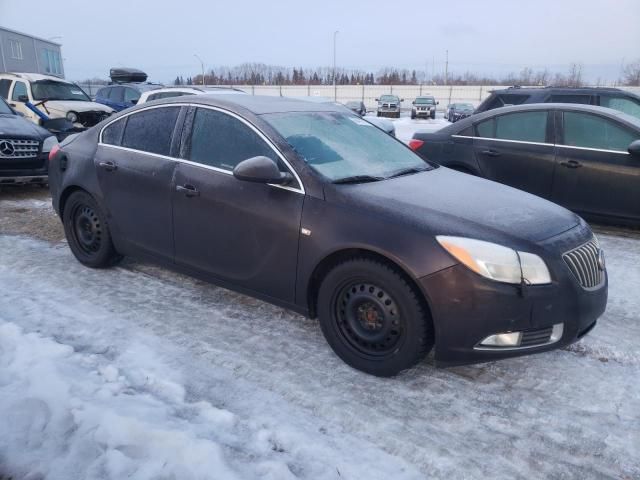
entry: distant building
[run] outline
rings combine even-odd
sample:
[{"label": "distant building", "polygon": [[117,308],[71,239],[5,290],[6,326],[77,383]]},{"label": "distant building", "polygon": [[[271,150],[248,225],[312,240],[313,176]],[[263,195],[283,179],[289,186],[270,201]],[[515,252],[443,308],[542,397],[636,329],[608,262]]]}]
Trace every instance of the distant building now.
[{"label": "distant building", "polygon": [[17,72],[46,74],[58,76],[64,78],[64,71],[61,53],[61,44],[5,28],[0,26],[0,72]]}]

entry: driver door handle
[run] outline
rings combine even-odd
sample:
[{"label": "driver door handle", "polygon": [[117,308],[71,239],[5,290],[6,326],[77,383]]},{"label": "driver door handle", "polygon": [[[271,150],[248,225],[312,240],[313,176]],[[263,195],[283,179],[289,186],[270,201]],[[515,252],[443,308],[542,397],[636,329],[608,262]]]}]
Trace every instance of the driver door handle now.
[{"label": "driver door handle", "polygon": [[186,185],[180,185],[176,186],[176,191],[181,192],[187,197],[193,197],[198,196],[201,194],[200,193],[194,186],[189,184],[184,184]]},{"label": "driver door handle", "polygon": [[107,171],[113,171],[117,170],[117,166],[114,162],[108,161],[106,162],[100,162],[99,165],[102,168]]},{"label": "driver door handle", "polygon": [[481,153],[485,155],[493,157],[497,157],[501,155],[500,152],[496,151],[492,149],[487,149],[489,150],[483,150]]}]

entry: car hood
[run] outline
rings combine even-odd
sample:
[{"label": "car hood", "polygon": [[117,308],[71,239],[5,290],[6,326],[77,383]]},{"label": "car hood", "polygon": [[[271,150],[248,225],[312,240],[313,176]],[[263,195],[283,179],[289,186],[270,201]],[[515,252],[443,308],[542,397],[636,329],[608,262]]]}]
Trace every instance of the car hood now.
[{"label": "car hood", "polygon": [[28,120],[18,115],[6,115],[0,114],[0,138],[25,137],[38,137],[42,139],[52,135],[50,132]]},{"label": "car hood", "polygon": [[400,220],[435,235],[456,235],[496,242],[508,242],[517,248],[526,248],[531,243],[537,243],[571,229],[580,223],[580,218],[575,214],[557,205],[538,197],[501,184],[451,170],[440,166],[434,170],[383,181],[350,185],[333,185],[325,191],[328,200],[357,206],[375,215],[387,217],[391,222]]},{"label": "car hood", "polygon": [[47,102],[42,106],[38,107],[46,113],[46,109],[50,112],[49,116],[53,118],[66,116],[67,112],[72,111],[77,112],[98,111],[110,113],[114,111],[111,107],[94,102],[86,101],[72,101],[52,100]]}]

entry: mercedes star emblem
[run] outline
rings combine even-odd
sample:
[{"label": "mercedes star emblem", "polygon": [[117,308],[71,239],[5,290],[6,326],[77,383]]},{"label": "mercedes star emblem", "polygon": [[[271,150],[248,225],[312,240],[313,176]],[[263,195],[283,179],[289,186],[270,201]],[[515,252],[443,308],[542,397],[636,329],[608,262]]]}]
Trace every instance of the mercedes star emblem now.
[{"label": "mercedes star emblem", "polygon": [[4,156],[12,156],[15,152],[15,147],[13,143],[9,141],[5,140],[0,140],[0,154]]}]

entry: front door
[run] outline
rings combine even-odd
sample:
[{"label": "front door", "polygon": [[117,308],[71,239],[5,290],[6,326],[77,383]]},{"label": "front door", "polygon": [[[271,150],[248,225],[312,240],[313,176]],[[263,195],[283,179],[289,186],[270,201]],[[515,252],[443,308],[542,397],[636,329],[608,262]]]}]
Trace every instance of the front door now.
[{"label": "front door", "polygon": [[639,135],[627,127],[607,117],[576,111],[559,112],[559,120],[562,126],[557,147],[557,165],[553,188],[553,200],[569,209],[587,214],[640,220],[640,160],[628,153],[627,149],[632,141],[639,139]]},{"label": "front door", "polygon": [[231,172],[240,161],[259,155],[267,156],[278,162],[284,172],[288,168],[268,141],[251,126],[236,116],[214,109],[202,107],[195,109],[190,140],[185,155],[187,161],[179,164],[176,170],[173,206],[173,215],[176,262],[238,286],[265,294],[273,298],[293,303],[295,292],[295,282],[301,215],[304,198],[301,185],[295,184],[286,188],[237,180]]},{"label": "front door", "polygon": [[536,110],[500,115],[483,121],[475,125],[474,149],[483,177],[547,198],[551,197],[551,188],[555,163],[554,159],[553,132],[550,126],[548,110]]},{"label": "front door", "polygon": [[[25,97],[30,98],[28,90],[28,86],[26,82],[15,80],[13,84],[8,102],[12,108],[21,113],[32,122],[39,123],[40,117],[26,106],[25,102],[20,100],[20,97]],[[41,109],[43,107],[37,107]]]},{"label": "front door", "polygon": [[96,168],[109,219],[118,247],[125,253],[140,251],[169,260],[173,259],[172,217],[171,208],[173,175],[177,161],[171,157],[177,149],[177,135],[174,131],[180,131],[180,106],[164,106],[142,110],[121,118],[104,129],[95,157]]}]

